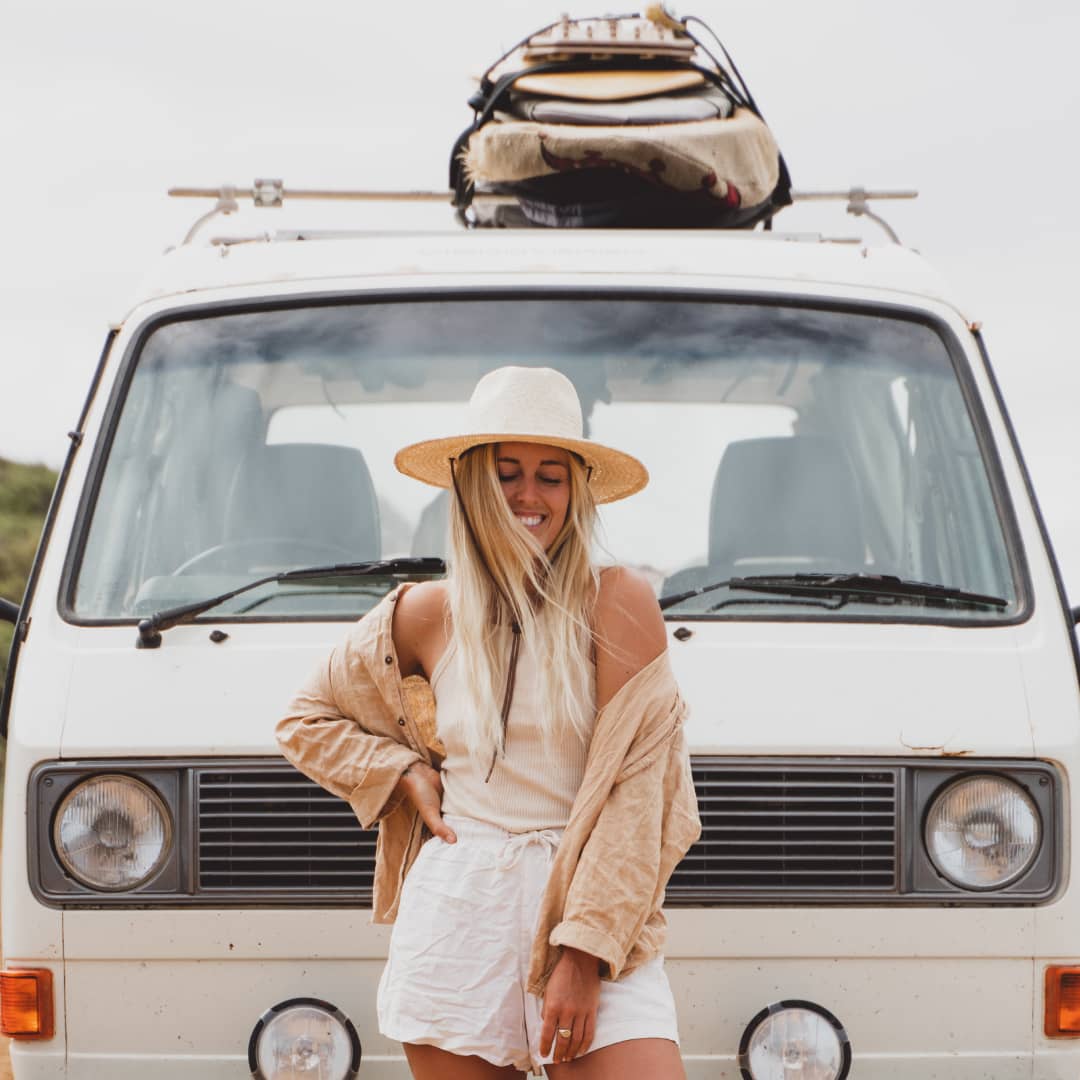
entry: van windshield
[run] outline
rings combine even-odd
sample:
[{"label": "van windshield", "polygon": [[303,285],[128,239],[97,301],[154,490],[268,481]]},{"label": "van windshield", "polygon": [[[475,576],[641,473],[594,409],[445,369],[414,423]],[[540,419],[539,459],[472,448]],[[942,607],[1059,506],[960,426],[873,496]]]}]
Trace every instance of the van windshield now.
[{"label": "van windshield", "polygon": [[[1018,593],[984,456],[946,342],[931,325],[879,311],[838,311],[756,302],[655,297],[520,297],[355,302],[216,313],[161,325],[143,341],[115,425],[68,594],[75,619],[131,619],[226,591],[277,570],[330,563],[446,553],[447,494],[396,473],[392,457],[404,444],[458,432],[472,387],[485,372],[508,363],[556,367],[574,382],[583,406],[587,436],[640,457],[652,476],[643,493],[601,508],[596,559],[639,568],[665,596],[739,575],[807,573],[886,574],[1002,598],[1005,607],[893,604],[853,596],[837,606],[774,594],[745,594],[728,604],[721,589],[687,600],[666,614],[678,618],[770,617],[996,621],[1016,616]],[[209,611],[203,618],[355,618],[391,587],[391,580],[335,578],[297,586],[271,583]]]}]

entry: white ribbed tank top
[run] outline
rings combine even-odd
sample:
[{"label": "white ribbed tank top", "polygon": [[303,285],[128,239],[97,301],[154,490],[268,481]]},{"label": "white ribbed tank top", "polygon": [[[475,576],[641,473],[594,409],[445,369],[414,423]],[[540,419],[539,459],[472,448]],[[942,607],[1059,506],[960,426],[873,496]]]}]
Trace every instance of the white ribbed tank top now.
[{"label": "white ribbed tank top", "polygon": [[[514,833],[567,826],[571,807],[583,779],[588,746],[568,724],[566,732],[544,746],[537,714],[537,667],[533,648],[523,640],[520,647],[514,693],[508,718],[505,754],[500,754],[488,781],[484,783],[492,759],[486,754],[479,757],[469,754],[458,719],[468,707],[456,640],[452,638],[429,679],[436,701],[436,732],[446,751],[442,766],[443,813],[461,815],[491,823]],[[593,679],[587,715],[595,715],[595,683]]]}]

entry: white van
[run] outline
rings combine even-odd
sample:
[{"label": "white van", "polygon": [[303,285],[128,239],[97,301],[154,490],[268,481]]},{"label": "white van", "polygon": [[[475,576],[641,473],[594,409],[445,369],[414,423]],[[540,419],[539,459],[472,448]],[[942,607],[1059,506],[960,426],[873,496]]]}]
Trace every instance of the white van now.
[{"label": "white van", "polygon": [[653,480],[639,497],[602,509],[605,560],[641,568],[663,598],[675,671],[691,709],[690,740],[705,832],[670,882],[667,957],[691,1079],[1072,1080],[1080,1073],[1080,886],[1069,878],[1078,836],[1071,786],[1080,769],[1080,702],[1072,616],[982,340],[919,256],[898,245],[842,244],[772,233],[448,229],[441,231],[200,239],[170,252],[109,335],[63,470],[18,623],[3,711],[8,739],[3,821],[2,1014],[17,1079],[406,1078],[402,1048],[378,1035],[373,1007],[389,929],[368,924],[375,835],[277,755],[273,725],[316,661],[398,581],[441,574],[446,498],[397,474],[391,457],[402,444],[450,430],[479,375],[506,362],[556,366],[576,383],[590,435],[645,460]]}]

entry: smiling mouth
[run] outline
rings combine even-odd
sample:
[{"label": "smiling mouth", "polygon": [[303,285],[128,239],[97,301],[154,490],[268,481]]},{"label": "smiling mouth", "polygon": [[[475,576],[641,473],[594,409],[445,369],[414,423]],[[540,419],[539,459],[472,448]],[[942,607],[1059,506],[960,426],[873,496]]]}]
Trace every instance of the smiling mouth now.
[{"label": "smiling mouth", "polygon": [[542,524],[544,520],[544,515],[534,514],[519,514],[515,515],[518,521],[522,523],[527,528],[535,528]]}]

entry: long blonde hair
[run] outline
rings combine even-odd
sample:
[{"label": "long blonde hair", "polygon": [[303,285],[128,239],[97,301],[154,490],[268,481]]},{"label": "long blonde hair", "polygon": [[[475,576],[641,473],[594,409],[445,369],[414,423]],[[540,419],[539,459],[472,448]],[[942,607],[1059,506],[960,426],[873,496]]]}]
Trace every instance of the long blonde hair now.
[{"label": "long blonde hair", "polygon": [[538,711],[545,741],[571,730],[586,740],[591,727],[593,692],[591,608],[597,594],[599,578],[590,556],[596,513],[585,467],[575,455],[569,454],[569,502],[565,522],[548,552],[520,526],[510,509],[498,478],[495,443],[467,450],[454,464],[456,496],[451,496],[448,592],[452,628],[472,709],[461,720],[469,752],[487,754],[503,748],[502,711],[514,623],[520,628],[522,643],[532,646],[538,669]]}]

